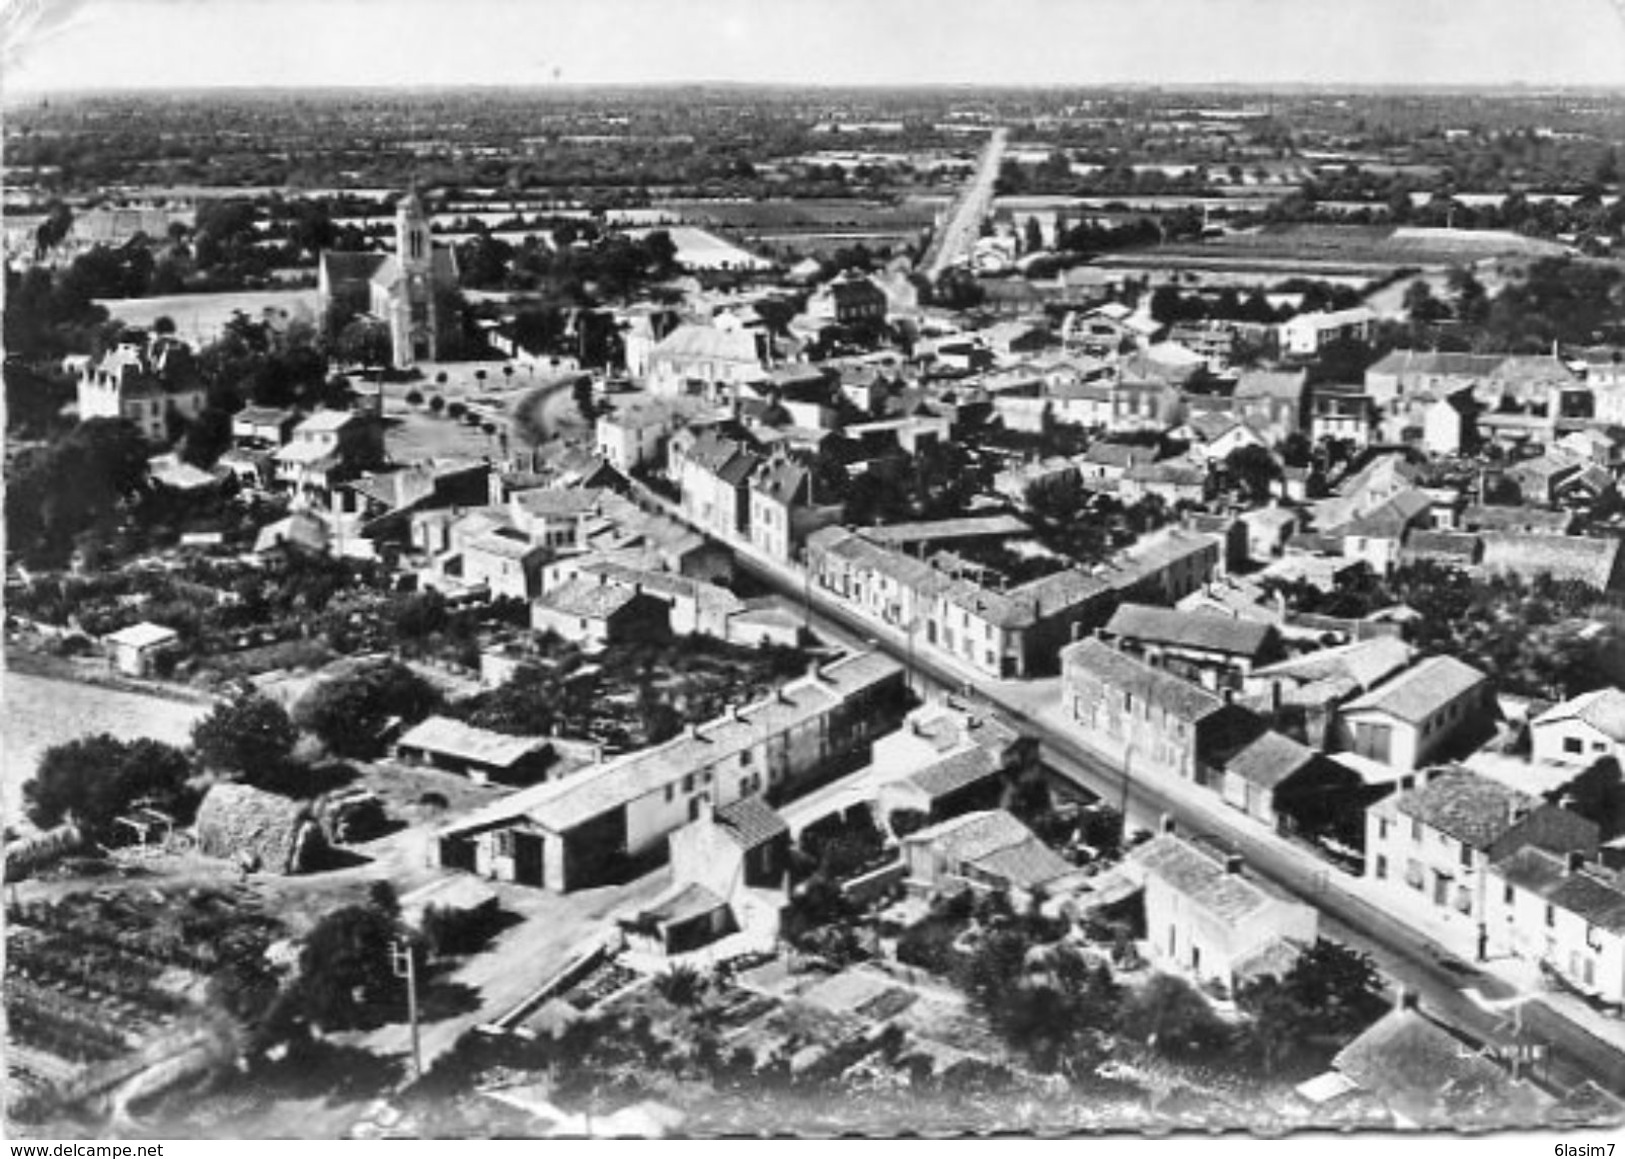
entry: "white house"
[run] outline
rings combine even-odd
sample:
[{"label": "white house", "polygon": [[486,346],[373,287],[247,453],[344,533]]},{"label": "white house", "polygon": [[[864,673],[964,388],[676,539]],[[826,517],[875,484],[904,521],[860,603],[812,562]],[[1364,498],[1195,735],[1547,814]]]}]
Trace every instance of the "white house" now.
[{"label": "white house", "polygon": [[1545,964],[1577,988],[1609,1004],[1625,1003],[1625,884],[1616,873],[1587,863],[1582,852],[1556,853],[1528,845],[1492,866],[1487,921],[1492,953],[1506,953]]},{"label": "white house", "polygon": [[1341,710],[1339,725],[1343,745],[1356,754],[1404,773],[1423,767],[1445,746],[1491,727],[1496,709],[1492,687],[1483,673],[1451,657],[1440,656],[1427,659],[1346,704]]},{"label": "white house", "polygon": [[1625,759],[1625,691],[1610,687],[1586,693],[1557,705],[1533,720],[1530,726],[1533,760],[1561,764],[1590,765],[1603,756]]},{"label": "white house", "polygon": [[1325,346],[1335,341],[1344,340],[1365,341],[1369,338],[1376,322],[1376,314],[1367,307],[1359,306],[1344,310],[1301,314],[1280,325],[1278,331],[1280,346],[1283,354],[1295,356],[1314,356]]}]

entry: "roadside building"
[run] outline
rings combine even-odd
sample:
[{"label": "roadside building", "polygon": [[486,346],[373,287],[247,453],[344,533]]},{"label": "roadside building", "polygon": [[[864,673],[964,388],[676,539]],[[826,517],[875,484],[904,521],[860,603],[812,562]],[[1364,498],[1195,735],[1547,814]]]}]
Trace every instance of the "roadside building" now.
[{"label": "roadside building", "polygon": [[1495,862],[1490,871],[1487,919],[1491,954],[1508,953],[1539,964],[1585,996],[1617,1008],[1625,1003],[1625,882],[1618,871],[1588,863],[1581,849],[1559,854],[1530,844]]},{"label": "roadside building", "polygon": [[706,807],[721,809],[753,794],[780,801],[869,761],[873,739],[896,727],[904,696],[903,668],[880,654],[862,652],[817,667],[769,697],[689,729],[674,739],[555,781],[525,789],[453,822],[440,832],[435,848],[440,864],[500,879],[565,891],[597,884],[629,862],[661,855],[671,832],[698,818]]},{"label": "roadside building", "polygon": [[1280,634],[1269,624],[1209,613],[1188,613],[1166,608],[1127,603],[1121,605],[1103,630],[1103,637],[1125,652],[1207,688],[1240,688],[1245,677],[1257,667],[1281,657]]},{"label": "roadside building", "polygon": [[1357,775],[1313,749],[1281,733],[1270,729],[1225,760],[1221,794],[1226,803],[1273,829],[1289,833],[1320,828],[1333,820],[1338,810],[1351,807],[1358,809],[1363,783]]},{"label": "roadside building", "polygon": [[1577,851],[1594,857],[1599,837],[1596,825],[1575,814],[1464,768],[1452,768],[1421,778],[1417,786],[1381,800],[1367,810],[1364,881],[1394,914],[1447,944],[1454,952],[1483,959],[1488,951],[1490,866],[1526,846],[1535,846],[1562,855]]},{"label": "roadside building", "polygon": [[530,600],[541,593],[541,575],[543,567],[552,554],[551,548],[533,544],[517,532],[497,530],[470,538],[462,547],[462,580],[469,586],[484,585],[493,599]]},{"label": "roadside building", "polygon": [[1148,770],[1219,788],[1219,763],[1264,730],[1258,717],[1214,693],[1117,651],[1099,639],[1089,638],[1067,647],[1062,654],[1062,710],[1084,743],[1123,768]]},{"label": "roadside building", "polygon": [[1215,982],[1232,990],[1242,982],[1265,973],[1282,974],[1318,936],[1318,914],[1313,908],[1282,895],[1248,872],[1239,857],[1218,855],[1167,832],[1128,853],[1118,872],[1143,889],[1146,941],[1155,961],[1188,973],[1201,982]]}]

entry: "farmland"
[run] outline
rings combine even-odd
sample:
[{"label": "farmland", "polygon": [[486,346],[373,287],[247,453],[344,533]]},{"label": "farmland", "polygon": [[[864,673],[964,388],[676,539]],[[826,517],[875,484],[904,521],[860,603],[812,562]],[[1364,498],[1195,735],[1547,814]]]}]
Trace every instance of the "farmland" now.
[{"label": "farmland", "polygon": [[19,673],[8,667],[3,679],[4,771],[5,813],[10,824],[21,815],[22,784],[31,777],[45,749],[96,732],[109,732],[124,739],[144,736],[178,745],[187,743],[192,723],[208,710],[205,705],[160,698],[98,686]]},{"label": "farmland", "polygon": [[[699,269],[720,269],[763,268],[772,264],[743,249],[702,229],[689,226],[672,226],[665,228],[676,247],[678,262],[687,267]],[[626,234],[640,240],[651,231],[647,229],[627,229]]]},{"label": "farmland", "polygon": [[192,294],[136,299],[108,299],[97,302],[109,310],[111,317],[136,328],[150,328],[157,318],[167,316],[176,323],[178,337],[196,346],[205,345],[219,335],[226,322],[238,311],[256,319],[262,317],[265,311],[285,312],[289,317],[315,320],[316,291],[309,289],[297,290],[247,291],[211,294]]}]

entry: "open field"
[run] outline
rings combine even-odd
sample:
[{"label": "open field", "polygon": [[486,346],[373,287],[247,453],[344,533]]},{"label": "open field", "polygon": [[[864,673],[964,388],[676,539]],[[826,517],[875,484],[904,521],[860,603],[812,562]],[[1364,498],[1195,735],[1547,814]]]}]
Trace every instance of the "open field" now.
[{"label": "open field", "polygon": [[4,705],[0,712],[4,742],[3,775],[5,814],[8,825],[21,817],[22,784],[32,776],[45,749],[94,733],[107,732],[126,740],[144,736],[179,745],[188,743],[191,725],[208,711],[207,706],[21,673],[7,669],[2,682]]},{"label": "open field", "polygon": [[[678,261],[685,266],[698,269],[751,268],[764,268],[770,266],[770,262],[700,228],[682,225],[665,227],[676,247]],[[627,229],[628,236],[640,239],[653,231],[643,228]]]},{"label": "open field", "polygon": [[149,328],[158,317],[169,316],[176,324],[178,337],[195,346],[201,346],[216,338],[233,313],[240,311],[252,318],[259,318],[265,310],[283,311],[294,317],[304,317],[314,322],[317,295],[314,289],[271,291],[244,291],[214,294],[179,295],[138,299],[101,299],[97,303],[106,307],[112,317],[135,327]]}]

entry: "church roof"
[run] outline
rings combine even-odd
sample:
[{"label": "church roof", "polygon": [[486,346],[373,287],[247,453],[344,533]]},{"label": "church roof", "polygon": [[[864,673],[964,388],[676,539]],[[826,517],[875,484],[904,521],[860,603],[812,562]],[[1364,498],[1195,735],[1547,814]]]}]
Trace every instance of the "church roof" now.
[{"label": "church roof", "polygon": [[322,267],[330,283],[364,281],[372,278],[384,262],[391,259],[386,254],[367,252],[323,251],[320,259]]}]

